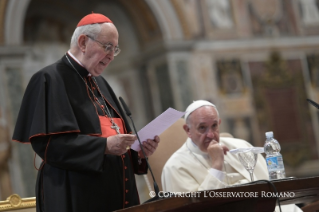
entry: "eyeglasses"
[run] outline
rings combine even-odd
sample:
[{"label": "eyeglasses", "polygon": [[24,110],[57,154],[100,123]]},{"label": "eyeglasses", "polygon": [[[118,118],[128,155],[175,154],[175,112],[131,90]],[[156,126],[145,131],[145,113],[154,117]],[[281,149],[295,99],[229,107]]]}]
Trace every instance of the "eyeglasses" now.
[{"label": "eyeglasses", "polygon": [[117,46],[113,47],[113,44],[109,43],[108,44],[104,44],[99,41],[88,35],[85,35],[89,38],[98,43],[103,47],[105,52],[108,53],[113,51],[115,57],[116,56],[121,52],[121,48],[120,50],[119,46]]}]

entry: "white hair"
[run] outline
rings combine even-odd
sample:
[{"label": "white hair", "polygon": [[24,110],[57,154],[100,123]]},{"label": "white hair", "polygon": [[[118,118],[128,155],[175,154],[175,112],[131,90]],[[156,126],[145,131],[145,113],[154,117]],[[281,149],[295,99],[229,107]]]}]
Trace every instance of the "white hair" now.
[{"label": "white hair", "polygon": [[88,35],[94,38],[95,39],[101,31],[101,27],[100,24],[91,24],[82,26],[76,28],[73,34],[71,39],[70,48],[75,47],[79,44],[77,44],[79,36],[83,34],[86,35]]}]

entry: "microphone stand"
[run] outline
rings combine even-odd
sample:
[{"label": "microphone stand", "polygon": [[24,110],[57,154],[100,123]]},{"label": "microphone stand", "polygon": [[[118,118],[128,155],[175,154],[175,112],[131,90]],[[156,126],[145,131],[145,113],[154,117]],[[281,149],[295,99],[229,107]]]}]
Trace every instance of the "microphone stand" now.
[{"label": "microphone stand", "polygon": [[309,99],[307,99],[308,102],[318,109],[319,109],[319,104],[318,104],[315,102]]},{"label": "microphone stand", "polygon": [[119,99],[121,103],[124,108],[126,114],[130,119],[133,126],[133,128],[139,142],[140,147],[142,151],[144,158],[146,161],[148,167],[151,173],[151,175],[153,179],[155,195],[154,197],[150,199],[143,203],[146,203],[154,201],[160,199],[159,194],[159,188],[157,184],[154,176],[152,170],[145,153],[139,137],[137,131],[135,127],[135,125],[131,116],[131,113],[126,104],[122,98],[123,97],[119,97]]}]

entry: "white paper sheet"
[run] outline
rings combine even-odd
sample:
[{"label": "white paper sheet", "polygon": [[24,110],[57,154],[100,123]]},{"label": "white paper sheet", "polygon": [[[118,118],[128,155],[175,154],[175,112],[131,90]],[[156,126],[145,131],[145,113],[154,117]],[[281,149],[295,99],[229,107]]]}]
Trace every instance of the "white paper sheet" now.
[{"label": "white paper sheet", "polygon": [[[185,114],[185,112],[181,112],[176,110],[172,108],[168,108],[166,111],[159,115],[159,116],[149,123],[138,132],[138,135],[142,143],[148,139],[154,139],[155,135],[159,135],[162,133],[173,124],[180,118]],[[136,140],[131,147],[132,150],[138,151],[140,150],[140,146],[138,140]]]}]

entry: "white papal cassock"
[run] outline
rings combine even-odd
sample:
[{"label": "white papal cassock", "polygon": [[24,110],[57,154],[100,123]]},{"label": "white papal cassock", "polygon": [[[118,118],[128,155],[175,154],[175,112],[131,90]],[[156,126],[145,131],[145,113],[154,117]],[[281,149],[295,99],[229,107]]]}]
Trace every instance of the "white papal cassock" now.
[{"label": "white papal cassock", "polygon": [[[163,191],[176,192],[196,191],[217,189],[226,187],[228,185],[242,184],[250,182],[250,175],[237,158],[237,156],[230,153],[224,156],[224,168],[223,166],[224,177],[212,172],[211,165],[211,161],[208,154],[203,152],[188,138],[181,148],[176,151],[169,159],[166,163],[163,169],[161,178],[162,182]],[[254,180],[268,180],[268,173],[265,158],[259,153],[254,173]],[[230,149],[253,147],[248,142],[240,139],[220,137],[220,143],[226,146]],[[293,204],[282,206],[282,211],[289,212],[296,212],[303,211]],[[275,211],[279,211],[278,206]]]}]

